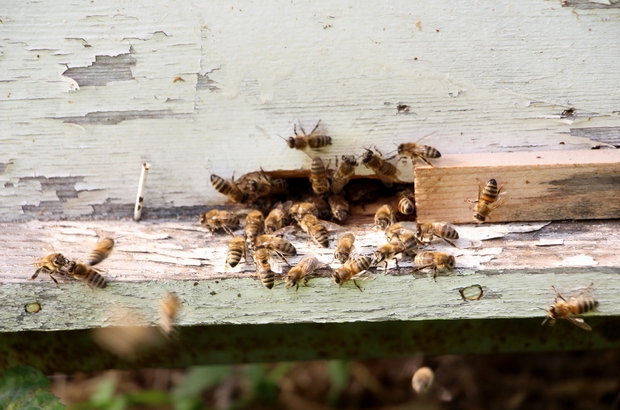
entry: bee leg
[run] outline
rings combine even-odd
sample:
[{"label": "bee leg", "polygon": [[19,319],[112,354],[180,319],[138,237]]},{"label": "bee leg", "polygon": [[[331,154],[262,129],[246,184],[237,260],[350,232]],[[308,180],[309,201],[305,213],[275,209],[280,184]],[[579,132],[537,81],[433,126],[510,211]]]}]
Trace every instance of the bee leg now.
[{"label": "bee leg", "polygon": [[33,280],[37,278],[41,271],[42,272],[44,269],[44,267],[40,267],[40,268],[36,270],[34,274],[31,278],[31,280]]},{"label": "bee leg", "polygon": [[558,297],[564,301],[566,302],[566,300],[559,292],[555,287],[556,286],[552,286],[552,287],[554,290],[556,294],[556,302]]},{"label": "bee leg", "polygon": [[222,229],[232,236],[234,237],[234,235],[232,231],[228,226],[224,225],[222,225]]},{"label": "bee leg", "polygon": [[[320,124],[321,120],[318,120],[317,124],[315,126],[311,132],[310,134],[313,134],[318,128]],[[300,127],[301,129],[301,125],[300,123]],[[302,130],[303,132],[303,129]],[[305,132],[304,133],[305,135]]]},{"label": "bee leg", "polygon": [[429,166],[434,167],[434,165],[428,160],[422,156],[418,156],[418,158],[419,158],[429,165]]},{"label": "bee leg", "polygon": [[400,272],[400,268],[398,263],[398,259],[396,258],[394,258],[395,263],[397,271],[398,271],[399,274]]},{"label": "bee leg", "polygon": [[55,282],[57,288],[58,286],[59,288],[59,284],[57,280],[53,277],[51,272],[50,271],[49,275],[51,279]]},{"label": "bee leg", "polygon": [[591,289],[593,285],[593,283],[591,283],[587,288],[583,290],[573,297],[574,298],[576,298],[583,295],[583,294],[588,293]]},{"label": "bee leg", "polygon": [[438,237],[441,239],[446,242],[453,247],[461,249],[459,247],[449,240],[445,238],[441,237]]},{"label": "bee leg", "polygon": [[363,292],[362,288],[360,287],[356,281],[357,280],[353,280],[353,282],[355,285],[360,291],[361,292]]},{"label": "bee leg", "polygon": [[437,267],[435,266],[433,266],[433,278],[434,282],[436,282],[437,272]]}]

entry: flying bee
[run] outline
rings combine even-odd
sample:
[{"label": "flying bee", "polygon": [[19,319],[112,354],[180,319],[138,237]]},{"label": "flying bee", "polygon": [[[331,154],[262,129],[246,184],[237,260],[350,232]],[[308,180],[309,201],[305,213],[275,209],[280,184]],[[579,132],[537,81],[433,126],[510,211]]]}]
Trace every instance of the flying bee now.
[{"label": "flying bee", "polygon": [[311,214],[315,216],[319,214],[317,206],[313,203],[309,202],[298,202],[293,204],[290,208],[290,214],[296,221],[300,222],[303,217],[308,214]]},{"label": "flying bee", "polygon": [[91,252],[89,259],[88,265],[92,266],[96,265],[106,259],[111,253],[115,244],[114,240],[110,238],[105,238],[99,241],[95,247]]},{"label": "flying bee", "polygon": [[385,204],[378,209],[375,214],[374,220],[375,226],[382,230],[386,230],[390,226],[396,222],[396,221],[392,206]]},{"label": "flying bee", "polygon": [[304,150],[309,147],[314,150],[319,149],[327,145],[331,145],[332,138],[326,135],[322,132],[317,130],[321,121],[319,120],[313,130],[307,135],[300,123],[300,127],[302,134],[298,134],[296,124],[294,124],[294,129],[295,137],[290,137],[286,140],[289,148],[293,149]]},{"label": "flying bee", "polygon": [[345,264],[349,259],[354,247],[355,236],[352,232],[347,232],[341,236],[338,242],[337,247],[334,253],[334,260],[338,260],[341,264]]},{"label": "flying bee", "polygon": [[253,247],[257,237],[262,233],[263,229],[264,218],[262,212],[258,210],[254,210],[249,212],[246,218],[244,229],[244,233],[248,244]]},{"label": "flying bee", "polygon": [[329,247],[329,234],[327,229],[318,218],[311,214],[307,214],[301,219],[300,224],[301,228],[309,235],[311,239],[319,245],[326,248]]},{"label": "flying bee", "polygon": [[232,235],[232,229],[236,228],[239,224],[239,220],[238,216],[231,212],[227,211],[222,211],[214,209],[199,215],[199,221],[201,226],[206,227],[210,229],[212,233],[219,229],[223,229],[228,233]]},{"label": "flying bee", "polygon": [[330,206],[333,217],[340,222],[344,222],[348,218],[350,214],[350,205],[345,199],[343,195],[331,195],[328,199],[329,206]]},{"label": "flying bee", "polygon": [[342,155],[341,160],[342,160],[336,171],[332,177],[331,188],[331,192],[334,194],[339,194],[347,184],[355,172],[355,169],[358,165],[355,156],[351,155]]},{"label": "flying bee", "polygon": [[226,264],[231,267],[237,266],[243,256],[247,264],[247,246],[245,238],[236,236],[230,241],[227,253]]},{"label": "flying bee", "polygon": [[67,263],[66,269],[67,275],[72,277],[76,279],[84,281],[89,287],[104,288],[106,287],[106,281],[104,277],[94,268],[80,262],[79,262],[73,260]]},{"label": "flying bee", "polygon": [[253,257],[256,268],[256,273],[265,287],[269,289],[273,288],[275,279],[275,275],[273,271],[270,263],[271,255],[269,250],[265,248],[259,248],[253,253]]},{"label": "flying bee", "polygon": [[321,158],[317,156],[313,158],[310,175],[309,179],[313,190],[315,194],[320,195],[324,195],[328,193],[330,186],[328,178],[327,180],[326,168]]},{"label": "flying bee", "polygon": [[436,149],[430,146],[418,144],[419,141],[433,134],[431,133],[422,138],[415,143],[404,143],[399,145],[397,149],[399,155],[411,158],[414,163],[417,157],[432,167],[434,165],[427,159],[433,159],[440,158],[441,156],[440,152]]},{"label": "flying bee", "polygon": [[383,183],[388,187],[392,187],[394,182],[399,182],[398,177],[400,171],[391,163],[383,159],[380,153],[374,153],[369,149],[367,149],[362,158],[362,163],[368,168],[372,170]]},{"label": "flying bee", "polygon": [[285,226],[288,222],[289,217],[289,213],[292,203],[291,201],[288,201],[283,204],[278,202],[272,209],[266,218],[264,224],[265,232],[269,233],[273,233]]},{"label": "flying bee", "polygon": [[334,282],[340,286],[351,279],[357,288],[362,291],[361,287],[357,284],[356,280],[370,279],[370,277],[364,275],[371,265],[372,258],[368,256],[359,256],[352,260],[351,260],[332,272],[332,278]]},{"label": "flying bee", "polygon": [[400,241],[393,241],[385,244],[381,246],[374,252],[372,264],[377,265],[381,263],[385,263],[385,269],[387,272],[388,260],[394,259],[397,269],[399,269],[398,264],[396,257],[397,256],[405,251],[404,247]]},{"label": "flying bee", "polygon": [[495,179],[490,179],[484,187],[482,187],[481,181],[478,180],[479,186],[478,197],[474,211],[474,218],[478,223],[484,222],[491,212],[496,209],[504,203],[505,203],[508,197],[499,197],[503,186],[498,187],[497,183]]},{"label": "flying bee", "polygon": [[270,194],[272,185],[270,177],[261,169],[261,170],[242,175],[236,182],[237,185],[240,191],[248,195],[248,202],[253,202],[257,199],[266,196]]},{"label": "flying bee", "polygon": [[180,307],[180,302],[178,296],[174,292],[170,292],[159,302],[159,326],[161,331],[167,338],[171,338],[176,331],[174,325],[175,319]]},{"label": "flying bee", "polygon": [[57,287],[59,286],[58,281],[53,276],[53,274],[57,273],[63,276],[64,272],[63,270],[69,261],[60,253],[54,252],[47,255],[35,261],[34,264],[37,269],[31,279],[32,280],[36,279],[41,272],[46,272],[55,283]]},{"label": "flying bee", "polygon": [[426,223],[418,224],[416,232],[416,237],[420,243],[427,244],[435,237],[439,238],[446,242],[452,246],[457,247],[451,240],[457,240],[459,237],[458,233],[455,228],[451,224],[440,222],[436,222],[434,223]]},{"label": "flying bee", "polygon": [[230,179],[225,179],[215,174],[211,174],[210,179],[211,183],[216,190],[220,193],[229,197],[230,200],[237,203],[245,203],[247,199],[247,195],[242,192],[235,183],[234,178]]},{"label": "flying bee", "polygon": [[592,330],[590,326],[584,322],[583,318],[575,318],[574,316],[589,312],[595,310],[600,303],[592,298],[580,296],[585,292],[589,291],[592,286],[592,283],[587,289],[574,297],[571,298],[567,301],[554,286],[553,288],[556,294],[555,303],[546,309],[548,315],[541,324],[544,325],[549,319],[550,325],[554,325],[557,319],[566,319],[577,326],[585,330],[590,331]]},{"label": "flying bee", "polygon": [[415,210],[415,206],[412,200],[413,194],[411,190],[407,189],[400,191],[397,195],[396,202],[397,206],[396,207],[400,213],[404,215],[408,215],[413,214]]},{"label": "flying bee", "polygon": [[303,280],[305,285],[308,281],[311,274],[316,270],[323,267],[325,267],[328,265],[322,263],[317,260],[317,258],[311,255],[305,255],[297,264],[295,267],[291,268],[287,274],[284,279],[285,280],[286,288],[291,288],[289,287],[295,286],[297,291],[299,287],[299,283]]},{"label": "flying bee", "polygon": [[417,254],[414,258],[414,262],[418,267],[414,269],[414,271],[423,269],[429,267],[433,268],[433,279],[436,281],[437,270],[453,270],[456,266],[456,260],[454,256],[443,252],[424,251]]}]

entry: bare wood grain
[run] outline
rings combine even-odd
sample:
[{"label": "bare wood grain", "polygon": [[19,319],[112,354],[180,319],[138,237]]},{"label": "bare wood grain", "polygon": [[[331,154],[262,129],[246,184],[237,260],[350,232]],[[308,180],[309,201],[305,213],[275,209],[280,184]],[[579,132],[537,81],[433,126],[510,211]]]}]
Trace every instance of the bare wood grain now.
[{"label": "bare wood grain", "polygon": [[479,179],[484,185],[491,178],[495,179],[509,199],[489,216],[491,222],[619,218],[620,212],[620,151],[612,149],[599,150],[503,153],[448,155],[435,162],[435,167],[417,165],[415,169],[415,194],[418,222],[443,221],[458,223],[473,222],[473,204],[466,201],[477,199]]}]

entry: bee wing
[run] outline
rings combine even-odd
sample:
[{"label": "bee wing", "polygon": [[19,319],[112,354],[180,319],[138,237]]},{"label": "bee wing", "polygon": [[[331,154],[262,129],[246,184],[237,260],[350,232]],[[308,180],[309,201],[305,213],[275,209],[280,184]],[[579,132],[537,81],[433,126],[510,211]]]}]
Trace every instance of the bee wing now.
[{"label": "bee wing", "polygon": [[396,177],[400,172],[398,169],[394,176],[390,176],[380,173],[374,172],[384,185],[390,188],[392,187],[394,182],[398,182],[399,181],[397,177]]},{"label": "bee wing", "polygon": [[374,280],[376,279],[375,275],[367,270],[359,273],[351,277],[351,280],[359,280],[361,281]]},{"label": "bee wing", "polygon": [[331,232],[336,231],[340,231],[342,228],[343,227],[339,225],[332,222],[327,221],[319,219],[319,222],[324,225],[327,230]]},{"label": "bee wing", "polygon": [[272,252],[270,252],[268,261],[270,265],[273,272],[278,274],[282,274],[283,271],[280,262],[275,256]]},{"label": "bee wing", "polygon": [[416,141],[416,144],[430,136],[438,132],[436,131],[432,132],[431,133],[426,135],[422,137]]},{"label": "bee wing", "polygon": [[584,320],[580,318],[567,317],[568,320],[575,325],[587,331],[591,331],[592,330],[590,326],[584,322]]},{"label": "bee wing", "polygon": [[490,205],[489,208],[492,210],[494,210],[502,205],[510,198],[509,194],[505,193],[507,194],[500,194],[497,200]]}]

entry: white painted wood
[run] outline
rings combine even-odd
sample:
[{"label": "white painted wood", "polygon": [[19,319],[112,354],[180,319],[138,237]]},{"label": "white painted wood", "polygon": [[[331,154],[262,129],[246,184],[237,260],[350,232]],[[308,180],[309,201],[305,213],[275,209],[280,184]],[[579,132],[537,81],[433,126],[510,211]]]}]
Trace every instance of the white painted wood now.
[{"label": "white painted wood", "polygon": [[[310,129],[319,118],[335,142],[324,154],[329,158],[345,153],[362,153],[362,146],[376,145],[384,152],[394,151],[394,144],[437,132],[425,141],[446,154],[524,150],[586,149],[595,144],[586,137],[613,140],[620,132],[618,89],[620,54],[611,51],[610,40],[619,37],[620,8],[582,1],[561,2],[536,0],[488,2],[418,1],[360,2],[254,2],[243,0],[235,3],[136,1],[128,2],[78,3],[59,8],[47,1],[5,1],[1,20],[0,65],[0,220],[108,215],[130,216],[135,192],[135,170],[144,161],[152,164],[146,210],[222,203],[226,200],[209,185],[210,172],[227,177],[257,170],[309,168],[310,160],[304,153],[291,151],[277,135],[289,136],[296,121]],[[404,166],[404,180],[412,180],[411,170]],[[574,106],[575,114],[561,113]],[[409,106],[399,113],[398,104]]]}]

